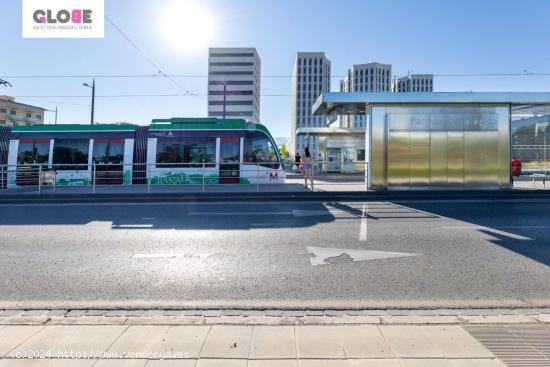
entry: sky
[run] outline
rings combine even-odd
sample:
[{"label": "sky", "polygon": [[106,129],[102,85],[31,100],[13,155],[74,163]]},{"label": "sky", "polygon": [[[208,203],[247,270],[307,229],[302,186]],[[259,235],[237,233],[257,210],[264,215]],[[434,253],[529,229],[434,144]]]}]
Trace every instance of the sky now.
[{"label": "sky", "polygon": [[[299,51],[323,51],[332,63],[332,90],[337,91],[339,81],[351,65],[374,61],[392,64],[392,74],[399,76],[413,73],[434,73],[434,91],[533,91],[550,92],[550,28],[548,24],[550,1],[544,0],[211,0],[105,0],[105,13],[140,47],[141,54],[106,21],[104,39],[23,39],[21,35],[21,0],[0,0],[0,30],[2,49],[0,60],[0,77],[12,83],[11,89],[0,86],[0,93],[15,96],[18,101],[59,110],[59,123],[88,123],[90,118],[90,90],[82,86],[83,82],[91,83],[91,78],[14,78],[18,76],[56,75],[153,75],[158,72],[147,59],[151,60],[165,73],[191,76],[177,79],[178,84],[197,95],[162,97],[105,97],[124,94],[181,94],[183,90],[165,77],[143,78],[97,78],[95,120],[103,123],[120,122],[147,124],[154,118],[185,117],[203,117],[207,115],[207,89],[208,47],[256,47],[262,61],[261,120],[278,138],[290,136],[291,92],[290,77],[295,54]],[[199,2],[211,21],[178,35],[178,28],[168,36],[164,29],[167,19],[166,10],[173,3]],[[525,69],[533,73],[548,73],[548,76],[436,76],[443,74],[519,73]],[[187,36],[201,41],[208,32],[211,38],[187,48]],[[54,114],[46,113],[46,123],[54,121]],[[186,18],[172,13],[172,21]]]}]

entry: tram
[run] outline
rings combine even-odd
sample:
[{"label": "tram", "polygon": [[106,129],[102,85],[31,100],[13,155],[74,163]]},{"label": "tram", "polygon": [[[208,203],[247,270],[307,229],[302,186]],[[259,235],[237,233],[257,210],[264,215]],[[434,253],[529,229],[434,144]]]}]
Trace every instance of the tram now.
[{"label": "tram", "polygon": [[251,123],[238,119],[194,118],[173,118],[169,119],[154,119],[148,127],[129,124],[112,124],[78,125],[74,124],[52,125],[18,126],[0,128],[0,188],[38,184],[37,170],[55,170],[56,184],[61,186],[102,185],[127,185],[148,183],[158,185],[201,184],[243,184],[284,183],[285,174],[279,153],[273,137],[264,125]]}]

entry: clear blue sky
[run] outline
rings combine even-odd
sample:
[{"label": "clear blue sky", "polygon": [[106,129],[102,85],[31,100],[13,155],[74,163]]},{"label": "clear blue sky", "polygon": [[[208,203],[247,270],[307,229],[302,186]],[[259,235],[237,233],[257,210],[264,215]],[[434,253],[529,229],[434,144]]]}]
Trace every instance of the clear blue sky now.
[{"label": "clear blue sky", "polygon": [[[550,0],[332,0],[200,0],[215,19],[216,28],[210,46],[223,47],[255,46],[262,58],[262,75],[290,75],[294,56],[297,51],[324,51],[332,63],[333,76],[343,75],[351,64],[373,61],[393,64],[393,74],[402,75],[409,70],[419,73],[499,73],[518,72],[534,64],[532,72],[550,72],[550,28],[548,24]],[[104,39],[50,40],[21,38],[21,0],[1,0],[0,23],[2,54],[0,58],[0,79],[12,75],[47,75],[153,74],[157,71],[106,22]],[[185,0],[105,0],[105,11],[167,74],[207,75],[207,45],[197,50],[187,52],[170,47],[159,31],[158,13],[170,1],[189,1]],[[155,117],[206,116],[206,98],[188,97],[97,98],[96,120],[102,122],[124,121],[145,124]],[[550,91],[550,76],[514,77],[436,77],[434,83],[436,91]],[[71,79],[9,79],[14,88],[0,88],[0,93],[18,96],[71,95],[88,95],[90,90],[80,85],[91,80]],[[151,79],[97,79],[97,95],[180,93],[180,89],[164,78]],[[20,101],[40,105],[52,109],[59,105],[60,123],[89,122],[89,98],[43,98],[19,98]],[[264,96],[261,100],[261,118],[276,136],[288,136],[290,128],[290,96],[274,97]],[[263,78],[262,94],[290,94],[290,78]],[[205,78],[179,78],[178,82],[197,94],[206,94],[207,82]],[[333,77],[332,88],[337,90],[339,77]],[[45,122],[53,121],[53,114],[48,114]]]}]

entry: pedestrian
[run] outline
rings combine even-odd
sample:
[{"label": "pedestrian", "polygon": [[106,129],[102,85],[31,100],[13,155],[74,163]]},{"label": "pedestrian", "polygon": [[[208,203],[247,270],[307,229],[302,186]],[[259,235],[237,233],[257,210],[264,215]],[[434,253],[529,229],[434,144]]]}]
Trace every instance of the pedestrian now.
[{"label": "pedestrian", "polygon": [[295,162],[298,166],[299,165],[301,160],[301,156],[300,156],[299,152],[296,152],[295,157]]},{"label": "pedestrian", "polygon": [[322,173],[323,159],[322,155],[323,154],[319,153],[317,159],[317,171],[318,173]]},{"label": "pedestrian", "polygon": [[305,188],[308,188],[308,181],[307,183],[308,178],[310,179],[311,183],[311,187],[312,191],[314,189],[313,174],[312,175],[313,158],[310,152],[308,147],[306,145],[304,152],[303,166],[304,168],[304,176]]}]

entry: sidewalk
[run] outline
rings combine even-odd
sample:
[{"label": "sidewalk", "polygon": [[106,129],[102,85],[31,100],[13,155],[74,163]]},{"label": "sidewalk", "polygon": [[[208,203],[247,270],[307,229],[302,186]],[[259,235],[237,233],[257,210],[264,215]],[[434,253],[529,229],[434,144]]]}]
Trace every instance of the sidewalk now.
[{"label": "sidewalk", "polygon": [[[224,367],[413,367],[490,367],[505,366],[502,362],[462,327],[457,325],[429,326],[396,325],[290,326],[203,325],[197,326],[144,325],[49,325],[45,326],[7,326],[0,328],[0,366],[139,366]],[[33,355],[52,359],[48,360],[23,359]]]},{"label": "sidewalk", "polygon": [[481,309],[458,310],[404,310],[340,311],[224,310],[5,310],[0,312],[0,367],[17,366],[102,366],[259,367],[493,367],[509,365],[534,366],[550,366],[550,313],[548,309],[519,309],[515,310]]}]

